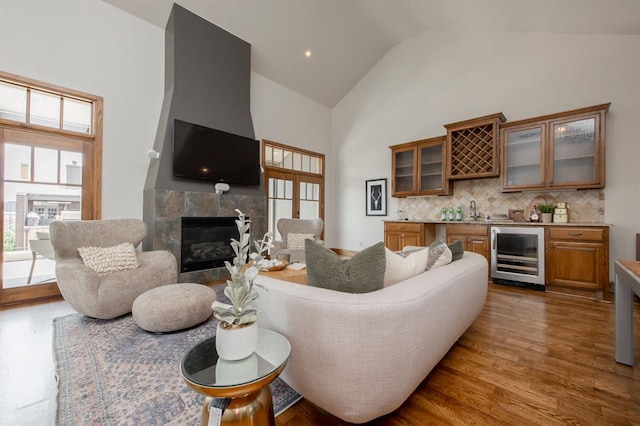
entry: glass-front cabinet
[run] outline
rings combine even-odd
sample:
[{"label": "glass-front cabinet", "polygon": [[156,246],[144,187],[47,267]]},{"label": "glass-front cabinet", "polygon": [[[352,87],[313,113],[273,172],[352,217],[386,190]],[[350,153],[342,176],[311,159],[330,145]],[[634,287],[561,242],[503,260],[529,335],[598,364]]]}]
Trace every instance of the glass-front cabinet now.
[{"label": "glass-front cabinet", "polygon": [[501,128],[502,158],[502,186],[504,192],[537,189],[573,189],[602,188],[605,184],[604,156],[605,142],[605,116],[610,104],[605,104],[592,107],[504,124]]},{"label": "glass-front cabinet", "polygon": [[393,174],[392,181],[392,196],[403,196],[412,195],[416,192],[416,188],[414,174],[415,176],[416,151],[415,147],[405,147],[392,151],[392,170]]},{"label": "glass-front cabinet", "polygon": [[445,151],[446,135],[407,143],[390,147],[392,151],[392,196],[399,197],[422,195],[448,195],[450,191],[449,181],[445,177],[446,164]]},{"label": "glass-front cabinet", "polygon": [[545,180],[543,162],[545,142],[546,124],[518,126],[504,131],[503,142],[506,146],[503,150],[505,154],[504,169],[504,186],[511,189],[530,188],[543,188],[545,185]]},{"label": "glass-front cabinet", "polygon": [[600,125],[598,115],[576,120],[562,120],[551,123],[552,143],[549,148],[553,162],[550,172],[549,186],[596,184],[599,182],[598,163],[598,146],[600,142],[597,132]]}]

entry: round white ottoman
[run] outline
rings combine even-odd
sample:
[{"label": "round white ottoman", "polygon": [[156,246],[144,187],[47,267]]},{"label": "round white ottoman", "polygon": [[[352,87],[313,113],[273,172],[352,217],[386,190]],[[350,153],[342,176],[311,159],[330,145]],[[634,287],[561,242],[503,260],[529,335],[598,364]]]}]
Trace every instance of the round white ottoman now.
[{"label": "round white ottoman", "polygon": [[152,332],[170,332],[191,327],[201,323],[208,319],[213,313],[211,305],[217,298],[214,290],[202,284],[186,283],[179,283],[161,286],[147,291],[136,298],[133,304],[132,311],[133,317],[137,325],[143,329]]}]

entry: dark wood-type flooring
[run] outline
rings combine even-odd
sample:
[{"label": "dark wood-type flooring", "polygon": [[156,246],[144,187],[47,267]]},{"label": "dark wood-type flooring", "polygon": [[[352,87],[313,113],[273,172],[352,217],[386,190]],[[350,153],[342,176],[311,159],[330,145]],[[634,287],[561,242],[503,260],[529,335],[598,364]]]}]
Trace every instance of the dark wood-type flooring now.
[{"label": "dark wood-type flooring", "polygon": [[[640,305],[635,303],[635,368],[618,364],[614,360],[614,304],[517,288],[491,285],[486,305],[480,316],[406,402],[395,412],[370,423],[376,425],[474,424],[542,425],[565,424],[640,424]],[[0,425],[50,425],[55,412],[55,380],[51,352],[52,318],[72,312],[64,301],[21,307],[0,309]],[[277,418],[276,425],[342,425],[346,423],[320,410],[306,400],[302,400]]]}]

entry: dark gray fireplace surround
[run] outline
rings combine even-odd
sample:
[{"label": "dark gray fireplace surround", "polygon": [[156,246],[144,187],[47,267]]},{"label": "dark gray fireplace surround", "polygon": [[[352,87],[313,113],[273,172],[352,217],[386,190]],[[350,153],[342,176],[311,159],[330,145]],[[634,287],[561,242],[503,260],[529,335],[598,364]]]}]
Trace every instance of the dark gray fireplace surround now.
[{"label": "dark gray fireplace surround", "polygon": [[[215,194],[214,183],[173,177],[172,170],[173,123],[174,118],[247,137],[255,138],[250,109],[250,44],[229,33],[174,3],[165,32],[165,94],[153,149],[160,153],[160,159],[150,161],[143,196],[143,217],[149,229],[149,235],[143,244],[143,250],[153,250],[164,249],[173,252],[180,265],[181,255],[181,217],[228,217],[237,215],[235,209],[239,209],[252,219],[252,239],[260,239],[266,230],[266,198],[263,185],[252,187],[232,186],[230,191],[223,194]],[[219,280],[229,275],[223,267],[178,274],[180,282],[205,282]]]}]

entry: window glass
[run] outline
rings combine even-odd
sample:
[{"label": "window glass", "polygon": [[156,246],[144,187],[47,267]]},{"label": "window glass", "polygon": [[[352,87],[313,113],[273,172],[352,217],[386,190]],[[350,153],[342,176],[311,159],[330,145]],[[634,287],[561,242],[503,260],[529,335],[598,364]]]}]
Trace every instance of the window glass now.
[{"label": "window glass", "polygon": [[300,171],[302,170],[302,155],[299,153],[294,153],[293,166],[293,170]]},{"label": "window glass", "polygon": [[31,91],[30,106],[30,123],[49,127],[60,128],[60,114],[61,100],[60,96],[34,90]]},{"label": "window glass", "polygon": [[283,150],[278,148],[273,148],[273,166],[280,167],[282,166],[283,156]]},{"label": "window glass", "polygon": [[52,149],[40,148],[36,147],[34,150],[34,181],[39,182],[58,183],[58,150]]},{"label": "window glass", "polygon": [[290,151],[284,150],[283,153],[284,153],[283,166],[281,167],[288,169],[292,169],[292,152]]},{"label": "window glass", "polygon": [[320,173],[320,159],[317,157],[311,157],[310,160],[310,172],[315,173]]},{"label": "window glass", "polygon": [[302,158],[302,171],[309,172],[310,170],[310,156],[306,155],[303,155]]},{"label": "window glass", "polygon": [[285,191],[284,198],[289,199],[293,199],[293,181],[289,180],[286,180],[285,183]]},{"label": "window glass", "polygon": [[63,129],[85,133],[91,133],[92,109],[92,104],[89,102],[76,100],[69,98],[63,98]]},{"label": "window glass", "polygon": [[0,82],[0,118],[22,122],[26,122],[26,107],[27,89],[23,87]]},{"label": "window glass", "polygon": [[265,153],[264,164],[267,165],[273,165],[273,149],[272,147],[267,145],[266,147],[265,145]]},{"label": "window glass", "polygon": [[65,151],[60,151],[60,159],[62,167],[60,171],[61,179],[60,183],[71,184],[82,184],[82,153]]},{"label": "window glass", "polygon": [[31,157],[31,147],[23,145],[10,144],[5,144],[4,167],[4,180],[13,180],[30,181]]}]

